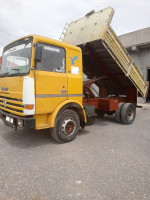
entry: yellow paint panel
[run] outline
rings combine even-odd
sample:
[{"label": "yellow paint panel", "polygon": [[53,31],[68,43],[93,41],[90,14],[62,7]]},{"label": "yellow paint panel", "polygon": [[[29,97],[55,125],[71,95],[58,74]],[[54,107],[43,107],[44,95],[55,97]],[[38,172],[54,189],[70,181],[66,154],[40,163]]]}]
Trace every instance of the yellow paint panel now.
[{"label": "yellow paint panel", "polygon": [[[53,72],[39,71],[36,70],[36,114],[50,113],[54,111],[57,106],[63,101],[67,99],[67,97],[51,97],[51,95],[54,96],[65,94],[61,91],[66,90],[66,95],[67,93],[67,76],[66,74]],[[48,99],[47,97],[48,95]]]},{"label": "yellow paint panel", "polygon": [[[7,102],[20,105],[23,105],[23,102],[15,101],[16,100],[11,100],[7,99]],[[0,98],[0,101],[3,101],[3,98]],[[3,95],[1,94],[0,94],[1,97]],[[6,97],[6,95],[3,96]]]},{"label": "yellow paint panel", "polygon": [[47,98],[36,98],[36,114],[41,114],[41,113],[43,114],[50,113],[54,112],[58,105],[62,102],[66,100],[66,97],[51,97]]},{"label": "yellow paint panel", "polygon": [[[22,111],[23,111],[24,108],[22,107],[15,106],[9,105],[7,102],[7,108],[10,109],[8,108],[16,109]],[[4,106],[3,105],[5,104],[0,102],[0,105]]]},{"label": "yellow paint panel", "polygon": [[22,99],[23,83],[23,79],[24,77],[5,77],[0,78],[0,89],[1,87],[8,88],[8,91],[6,92],[0,92],[0,96],[5,96],[18,99]]},{"label": "yellow paint panel", "polygon": [[[75,50],[71,49],[72,50],[68,49],[67,49],[67,54],[66,52],[67,60],[67,68],[68,84],[68,95],[71,94],[81,94],[79,95],[83,94],[83,80],[82,63],[82,54],[81,49],[73,49]],[[72,70],[72,67],[77,68],[79,68],[79,74],[74,74]],[[75,58],[73,57],[78,57],[74,62],[74,64],[72,63],[71,58]],[[82,100],[82,97],[78,98],[77,98],[81,104]],[[71,98],[75,100],[76,100],[76,97],[69,97],[70,100]]]},{"label": "yellow paint panel", "polygon": [[50,128],[50,125],[48,124],[47,123],[48,114],[43,114],[41,115],[36,115],[34,116],[36,121],[36,129],[41,129]]},{"label": "yellow paint panel", "polygon": [[5,111],[9,113],[13,113],[13,114],[21,116],[26,116],[22,113],[21,113],[11,110],[7,108],[1,107],[0,105],[0,109]]}]

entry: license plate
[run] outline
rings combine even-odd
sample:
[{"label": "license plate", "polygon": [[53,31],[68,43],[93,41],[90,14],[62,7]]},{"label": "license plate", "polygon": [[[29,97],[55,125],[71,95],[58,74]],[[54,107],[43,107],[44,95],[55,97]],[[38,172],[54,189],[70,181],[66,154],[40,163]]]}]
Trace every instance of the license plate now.
[{"label": "license plate", "polygon": [[7,116],[6,117],[6,121],[7,121],[13,124],[14,120],[11,118]]}]

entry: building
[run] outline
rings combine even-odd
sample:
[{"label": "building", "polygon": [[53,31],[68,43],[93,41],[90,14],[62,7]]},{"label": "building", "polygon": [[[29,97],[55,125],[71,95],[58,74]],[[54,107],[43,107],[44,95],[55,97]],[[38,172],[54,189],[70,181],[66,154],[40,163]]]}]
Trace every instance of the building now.
[{"label": "building", "polygon": [[[126,49],[130,55],[140,72],[146,81],[150,81],[150,27],[148,28],[147,28],[136,31],[122,35],[119,36],[119,39]],[[147,99],[143,101],[145,101],[150,102],[150,87]]]}]

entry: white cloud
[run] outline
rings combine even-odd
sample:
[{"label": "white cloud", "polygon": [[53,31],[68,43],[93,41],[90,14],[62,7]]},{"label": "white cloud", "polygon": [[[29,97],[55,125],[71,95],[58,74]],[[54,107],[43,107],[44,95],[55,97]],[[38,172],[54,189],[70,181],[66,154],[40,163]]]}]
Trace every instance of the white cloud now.
[{"label": "white cloud", "polygon": [[35,34],[53,38],[58,39],[63,28],[66,22],[70,22],[80,18],[84,16],[88,12],[94,9],[97,11],[106,8],[104,7],[112,6],[115,10],[115,14],[112,22],[112,26],[117,34],[121,34],[150,26],[150,1],[148,0],[139,1],[135,0],[92,0],[94,1],[88,0],[77,1],[69,0],[64,0],[66,1],[58,0],[51,1],[47,0],[0,0],[0,55],[2,47],[3,47],[10,42],[20,37],[30,34]]}]

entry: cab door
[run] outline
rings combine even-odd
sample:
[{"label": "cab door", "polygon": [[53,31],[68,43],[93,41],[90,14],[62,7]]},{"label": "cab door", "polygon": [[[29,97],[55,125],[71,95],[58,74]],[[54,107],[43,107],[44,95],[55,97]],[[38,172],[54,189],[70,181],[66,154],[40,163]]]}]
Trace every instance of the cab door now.
[{"label": "cab door", "polygon": [[35,88],[36,94],[36,114],[39,114],[52,113],[59,104],[64,101],[68,99],[67,91],[68,87],[67,84],[66,63],[66,53],[64,48],[44,43],[39,43],[36,45],[41,45],[42,47],[42,58],[41,62],[37,62],[36,67],[35,75],[36,81],[36,90]]}]

